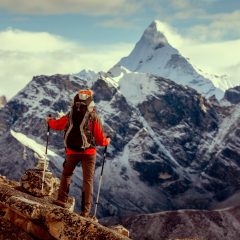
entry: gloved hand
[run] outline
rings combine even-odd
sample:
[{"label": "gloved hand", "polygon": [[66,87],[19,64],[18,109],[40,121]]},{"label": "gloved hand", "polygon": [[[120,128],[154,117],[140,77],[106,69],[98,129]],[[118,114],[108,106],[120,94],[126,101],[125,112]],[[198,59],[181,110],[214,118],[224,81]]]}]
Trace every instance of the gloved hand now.
[{"label": "gloved hand", "polygon": [[110,137],[109,136],[105,137],[107,138],[108,144],[106,145],[109,145],[111,141]]},{"label": "gloved hand", "polygon": [[45,119],[45,120],[48,125],[49,120],[53,119],[52,118],[51,116],[47,116]]}]

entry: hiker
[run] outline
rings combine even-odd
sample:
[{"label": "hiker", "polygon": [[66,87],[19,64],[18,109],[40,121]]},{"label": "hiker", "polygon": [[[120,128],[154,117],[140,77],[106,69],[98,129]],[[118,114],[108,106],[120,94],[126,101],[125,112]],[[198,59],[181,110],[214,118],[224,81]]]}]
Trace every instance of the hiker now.
[{"label": "hiker", "polygon": [[86,90],[80,90],[74,98],[70,112],[66,115],[59,119],[55,120],[48,116],[46,120],[50,128],[57,130],[65,130],[64,139],[64,143],[66,151],[66,158],[63,164],[63,170],[57,199],[53,202],[62,207],[69,208],[68,197],[69,188],[73,172],[78,163],[81,162],[83,174],[83,177],[81,215],[88,218],[92,205],[93,183],[96,159],[96,145],[107,146],[110,142],[110,137],[105,137],[100,119],[95,110],[93,98],[93,91],[88,89]]}]

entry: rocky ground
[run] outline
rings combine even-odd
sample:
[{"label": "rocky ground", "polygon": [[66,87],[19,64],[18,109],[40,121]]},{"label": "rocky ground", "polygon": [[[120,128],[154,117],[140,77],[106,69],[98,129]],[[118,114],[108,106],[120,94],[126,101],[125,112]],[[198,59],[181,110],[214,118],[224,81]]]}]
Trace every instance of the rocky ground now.
[{"label": "rocky ground", "polygon": [[240,239],[240,206],[226,209],[213,211],[199,210],[183,210],[175,211],[144,215],[132,216],[121,223],[130,230],[130,238],[138,240],[142,239],[147,240],[172,240],[178,239],[212,240],[231,240]]},{"label": "rocky ground", "polygon": [[35,197],[25,191],[18,182],[8,180],[6,177],[0,176],[0,240],[14,240],[18,239],[25,240],[57,240],[55,239],[64,240],[80,239],[93,240],[124,240],[130,239],[125,236],[129,234],[128,229],[130,230],[130,238],[135,240],[228,240],[239,239],[240,235],[239,231],[240,225],[240,208],[236,207],[220,210],[211,211],[201,210],[182,210],[132,216],[121,221],[121,225],[110,226],[114,222],[110,219],[101,221],[106,227],[90,219],[83,218],[78,214],[56,206],[52,202],[55,196]]},{"label": "rocky ground", "polygon": [[40,198],[24,192],[24,190],[18,182],[10,181],[4,177],[0,177],[0,239],[14,239],[29,240],[33,239],[48,240],[57,240],[83,239],[96,240],[94,239],[118,240],[129,239],[129,238],[118,233],[120,231],[124,231],[118,226],[112,226],[112,229],[104,227],[91,219],[82,217],[78,214],[57,206],[52,203],[53,199],[53,196],[48,196]]}]

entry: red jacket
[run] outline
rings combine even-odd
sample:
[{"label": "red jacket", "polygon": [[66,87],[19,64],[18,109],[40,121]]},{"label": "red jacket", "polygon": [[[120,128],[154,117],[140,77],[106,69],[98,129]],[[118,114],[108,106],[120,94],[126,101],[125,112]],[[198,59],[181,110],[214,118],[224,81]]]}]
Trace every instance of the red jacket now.
[{"label": "red jacket", "polygon": [[[104,134],[100,120],[97,118],[95,121],[91,122],[90,121],[90,129],[94,129],[94,137],[96,145],[105,146],[109,144],[109,140],[104,136]],[[56,120],[52,119],[50,119],[48,123],[50,128],[61,131],[65,129],[68,123],[68,118],[69,117],[65,116],[61,118]],[[96,148],[89,148],[82,152],[76,152],[68,148],[66,148],[66,153],[67,155],[76,154],[86,154],[91,155],[96,154]],[[91,126],[91,125],[93,122],[94,126]]]}]

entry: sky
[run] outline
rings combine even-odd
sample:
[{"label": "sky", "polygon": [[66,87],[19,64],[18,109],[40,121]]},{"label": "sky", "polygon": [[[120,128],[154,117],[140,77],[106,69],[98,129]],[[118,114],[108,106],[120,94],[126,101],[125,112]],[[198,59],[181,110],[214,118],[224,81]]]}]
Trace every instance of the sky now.
[{"label": "sky", "polygon": [[220,75],[226,74],[240,83],[240,0],[234,0],[104,0],[31,0],[0,0],[0,78],[1,82],[0,89],[0,95],[6,95],[8,100],[26,85],[34,76],[43,74],[50,75],[58,73],[66,74],[79,72],[84,69],[99,71],[107,71],[123,57],[129,54],[147,27],[155,20],[161,21],[162,30],[171,45],[179,50],[182,55],[190,59],[191,63],[207,72]]}]

